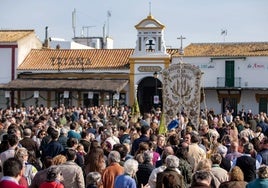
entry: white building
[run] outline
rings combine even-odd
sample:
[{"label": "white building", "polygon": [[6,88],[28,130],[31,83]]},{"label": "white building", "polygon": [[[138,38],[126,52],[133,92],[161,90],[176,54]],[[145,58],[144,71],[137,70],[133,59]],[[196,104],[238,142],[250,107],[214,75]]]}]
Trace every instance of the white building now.
[{"label": "white building", "polygon": [[[166,49],[164,34],[165,26],[149,14],[146,18],[140,21],[135,27],[137,31],[136,46],[132,49],[85,49],[81,50],[51,49],[34,49],[30,51],[31,48],[40,48],[40,41],[36,43],[36,38],[22,42],[18,38],[14,40],[10,49],[0,48],[0,60],[7,67],[8,71],[2,70],[2,83],[10,82],[1,88],[12,93],[9,105],[13,105],[12,101],[17,104],[22,105],[23,99],[30,99],[23,104],[38,104],[36,101],[47,106],[54,106],[63,102],[67,105],[78,105],[82,106],[107,104],[133,105],[136,95],[142,112],[150,111],[151,107],[162,106],[162,81],[161,72],[172,63],[177,63],[182,57],[184,62],[192,64],[200,68],[203,72],[201,108],[213,109],[216,114],[224,112],[228,108],[232,109],[237,113],[240,109],[251,110],[255,114],[261,112],[267,112],[268,89],[268,42],[222,43],[191,44],[185,47],[183,57],[179,56],[179,49]],[[4,43],[0,34],[0,45]],[[2,94],[0,101],[5,101]],[[5,106],[2,102],[1,106]]]},{"label": "white building", "polygon": [[[203,77],[204,96],[205,102],[203,99],[202,107],[213,108],[216,113],[224,112],[226,108],[232,108],[235,112],[239,112],[242,109],[247,110],[251,109],[253,113],[267,112],[268,86],[268,81],[266,78],[268,75],[268,42],[245,42],[243,43],[195,43],[191,44],[184,49],[185,55],[184,53],[183,61],[197,66],[204,72]],[[172,62],[178,62],[181,56],[173,57]]]},{"label": "white building", "polygon": [[[42,44],[41,42],[36,35],[34,31],[35,30],[0,30],[0,61],[1,65],[0,74],[0,84],[5,84],[17,78],[17,67],[20,65],[31,50],[32,49],[40,49],[42,48]],[[0,106],[5,106],[6,104],[5,95],[3,91],[0,91]],[[12,93],[6,92],[7,97],[8,96],[14,94]]]}]

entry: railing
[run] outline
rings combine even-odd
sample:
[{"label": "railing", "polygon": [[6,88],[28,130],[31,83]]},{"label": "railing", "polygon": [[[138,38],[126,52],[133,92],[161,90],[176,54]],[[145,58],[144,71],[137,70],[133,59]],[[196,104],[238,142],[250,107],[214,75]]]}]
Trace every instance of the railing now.
[{"label": "railing", "polygon": [[240,88],[241,86],[241,77],[235,77],[234,80],[234,85],[232,86],[227,86],[226,82],[226,78],[224,77],[217,77],[217,87],[231,87]]}]

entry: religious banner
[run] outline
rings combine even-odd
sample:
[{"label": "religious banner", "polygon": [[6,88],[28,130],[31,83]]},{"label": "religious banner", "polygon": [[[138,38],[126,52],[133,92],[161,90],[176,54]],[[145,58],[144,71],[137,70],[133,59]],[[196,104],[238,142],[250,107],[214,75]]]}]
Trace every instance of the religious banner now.
[{"label": "religious banner", "polygon": [[164,69],[162,73],[163,77],[163,111],[166,115],[166,124],[167,124],[176,118],[179,113],[185,113],[190,120],[196,128],[199,126],[200,106],[201,79],[202,73],[200,69],[190,64],[181,62],[179,63],[170,65],[167,69]]}]

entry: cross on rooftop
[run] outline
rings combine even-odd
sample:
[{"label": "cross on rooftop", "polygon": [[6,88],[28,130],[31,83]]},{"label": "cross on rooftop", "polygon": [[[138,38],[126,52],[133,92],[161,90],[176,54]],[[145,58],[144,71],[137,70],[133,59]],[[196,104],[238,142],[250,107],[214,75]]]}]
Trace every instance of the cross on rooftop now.
[{"label": "cross on rooftop", "polygon": [[183,55],[183,40],[187,38],[185,36],[184,38],[182,35],[176,39],[180,39],[181,43],[180,50],[180,54]]}]

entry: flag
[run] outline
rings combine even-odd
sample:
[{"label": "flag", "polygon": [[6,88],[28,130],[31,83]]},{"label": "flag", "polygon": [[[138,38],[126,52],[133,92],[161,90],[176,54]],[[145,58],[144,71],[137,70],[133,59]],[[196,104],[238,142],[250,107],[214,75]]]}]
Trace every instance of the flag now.
[{"label": "flag", "polygon": [[140,115],[140,111],[138,102],[137,98],[135,98],[134,103],[132,107],[131,115],[132,114],[134,116],[139,116]]},{"label": "flag", "polygon": [[167,132],[166,121],[164,113],[162,113],[161,116],[159,128],[159,134],[165,134]]},{"label": "flag", "polygon": [[225,29],[226,30],[221,30],[221,35],[227,35],[227,30]]},{"label": "flag", "polygon": [[111,17],[111,11],[109,9],[107,12],[107,17]]}]

